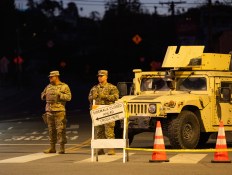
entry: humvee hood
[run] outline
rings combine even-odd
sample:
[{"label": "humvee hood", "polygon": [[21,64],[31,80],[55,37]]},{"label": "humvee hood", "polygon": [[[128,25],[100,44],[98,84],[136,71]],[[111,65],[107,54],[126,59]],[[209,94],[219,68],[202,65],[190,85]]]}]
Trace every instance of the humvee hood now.
[{"label": "humvee hood", "polygon": [[128,98],[126,98],[130,96],[125,96],[123,100],[129,103],[132,102],[132,103],[137,102],[139,102],[138,103],[142,101],[145,102],[151,102],[164,103],[169,101],[182,102],[186,104],[184,105],[190,104],[188,105],[192,105],[194,104],[201,108],[204,108],[210,101],[209,95],[200,95],[196,94],[182,93],[184,94],[180,94],[158,95],[147,95],[131,96]]}]

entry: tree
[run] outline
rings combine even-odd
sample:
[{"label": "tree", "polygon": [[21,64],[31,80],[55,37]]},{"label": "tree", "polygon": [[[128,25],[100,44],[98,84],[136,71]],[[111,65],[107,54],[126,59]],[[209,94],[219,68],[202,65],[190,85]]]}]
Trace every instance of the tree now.
[{"label": "tree", "polygon": [[78,17],[79,16],[79,12],[77,7],[75,3],[71,2],[69,3],[68,4],[68,5],[66,9],[66,12],[70,15],[68,16],[74,17]]},{"label": "tree", "polygon": [[44,13],[46,16],[51,17],[57,16],[61,12],[62,8],[61,4],[56,1],[47,0],[43,0],[38,6]]},{"label": "tree", "polygon": [[121,15],[129,13],[140,13],[141,11],[141,2],[140,4],[139,0],[112,0],[108,2],[105,4],[106,10],[107,8],[106,13],[111,13],[112,11],[116,13],[115,14]]}]

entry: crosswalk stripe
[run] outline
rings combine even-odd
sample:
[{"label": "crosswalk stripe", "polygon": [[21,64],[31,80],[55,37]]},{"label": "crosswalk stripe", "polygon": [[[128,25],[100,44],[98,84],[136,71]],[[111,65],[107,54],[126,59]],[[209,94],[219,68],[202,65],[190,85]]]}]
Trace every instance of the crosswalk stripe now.
[{"label": "crosswalk stripe", "polygon": [[[59,155],[60,154],[51,154],[37,153],[33,153],[35,154],[30,154],[28,155],[11,158],[0,160],[0,163],[24,163],[41,159],[46,158],[47,158]],[[177,163],[194,164],[198,163],[200,161],[208,155],[206,154],[178,154],[170,158],[168,163]],[[117,154],[112,156],[106,155],[99,155],[98,157],[98,161],[96,161],[96,157],[94,157],[94,162],[100,162],[104,163],[116,161],[122,159],[123,159],[123,153],[115,153]],[[75,163],[87,163],[92,162],[91,157],[83,160],[77,161],[73,162]],[[129,157],[133,155],[134,153],[129,153]]]},{"label": "crosswalk stripe", "polygon": [[[123,153],[117,153],[114,155],[109,155],[111,156],[107,155],[102,155],[98,156],[98,162],[103,162],[103,163],[117,161],[115,160],[123,159]],[[91,158],[88,158],[83,160],[75,162],[73,163],[85,163],[92,162]],[[129,153],[129,156],[133,155],[135,153]],[[96,157],[94,157],[94,162],[97,162],[96,159]]]},{"label": "crosswalk stripe", "polygon": [[12,158],[1,160],[0,159],[0,163],[24,163],[40,159],[44,158],[53,157],[51,156],[56,156],[59,154],[48,154],[40,153],[37,153],[33,154],[22,156]]},{"label": "crosswalk stripe", "polygon": [[204,158],[207,154],[178,154],[174,156],[169,159],[169,163],[182,163],[195,164],[197,163]]}]

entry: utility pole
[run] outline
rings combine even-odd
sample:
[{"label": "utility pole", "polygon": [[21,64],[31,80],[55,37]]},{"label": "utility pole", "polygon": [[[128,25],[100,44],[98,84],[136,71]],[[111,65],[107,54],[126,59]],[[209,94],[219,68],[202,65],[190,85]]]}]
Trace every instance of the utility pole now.
[{"label": "utility pole", "polygon": [[171,10],[171,15],[174,16],[175,14],[175,8],[176,4],[183,4],[187,2],[185,1],[180,1],[182,0],[178,1],[174,1],[164,2],[159,2],[159,4],[164,5],[168,5],[169,7],[170,12]]},{"label": "utility pole", "polygon": [[210,0],[208,0],[208,50],[211,51],[213,50],[212,45],[212,1]]},{"label": "utility pole", "polygon": [[154,14],[158,15],[157,14],[157,6],[154,6]]}]

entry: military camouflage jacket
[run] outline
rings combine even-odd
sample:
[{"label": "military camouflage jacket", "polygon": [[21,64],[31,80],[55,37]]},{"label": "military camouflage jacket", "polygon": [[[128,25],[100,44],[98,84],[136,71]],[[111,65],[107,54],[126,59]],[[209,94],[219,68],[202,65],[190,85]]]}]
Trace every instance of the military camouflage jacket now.
[{"label": "military camouflage jacket", "polygon": [[93,100],[95,100],[95,104],[98,105],[108,105],[114,103],[117,99],[118,101],[119,96],[119,92],[116,86],[110,83],[107,83],[104,85],[99,84],[92,87],[89,93],[88,99],[90,103],[90,110],[93,103]]},{"label": "military camouflage jacket", "polygon": [[46,105],[45,110],[46,112],[59,111],[64,111],[66,110],[65,107],[66,102],[71,100],[71,93],[70,89],[68,85],[62,82],[59,82],[61,83],[57,85],[53,85],[51,84],[47,85],[41,94],[41,98],[42,100],[46,100]]}]

